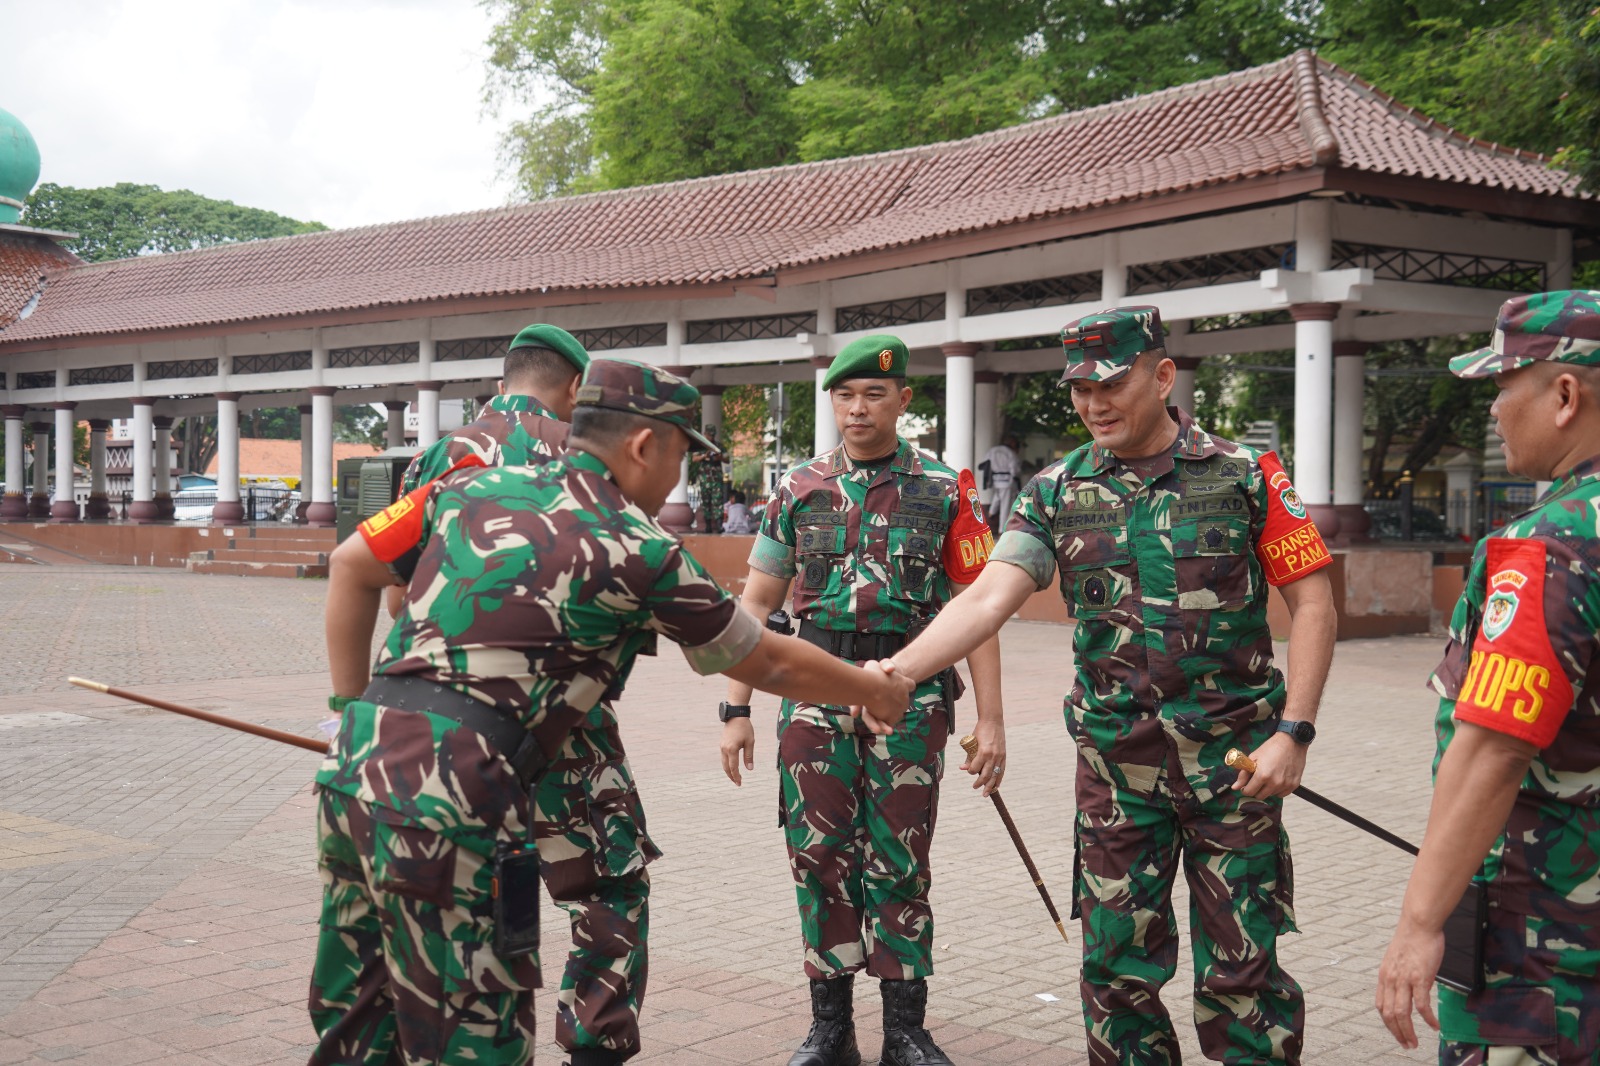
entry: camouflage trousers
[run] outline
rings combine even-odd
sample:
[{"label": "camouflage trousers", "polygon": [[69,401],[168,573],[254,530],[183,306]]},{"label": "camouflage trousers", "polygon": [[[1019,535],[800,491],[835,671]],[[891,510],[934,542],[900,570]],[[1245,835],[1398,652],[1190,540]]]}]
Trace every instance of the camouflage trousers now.
[{"label": "camouflage trousers", "polygon": [[1438,986],[1438,1014],[1441,1025],[1439,1062],[1445,1066],[1589,1066],[1600,1063],[1600,926],[1589,921],[1595,908],[1591,902],[1574,907],[1556,895],[1530,901],[1536,914],[1518,914],[1497,900],[1492,886],[1488,933],[1484,948],[1486,989],[1469,995],[1444,986]]},{"label": "camouflage trousers", "polygon": [[491,863],[481,855],[427,829],[378,819],[379,808],[323,787],[319,791],[319,861],[325,893],[308,1007],[319,1038],[309,1066],[418,1066],[493,1062],[510,1066],[533,1062],[535,1023],[533,992],[538,970],[532,957],[503,961],[492,949]]},{"label": "camouflage trousers", "polygon": [[[397,991],[424,964],[407,960],[403,978],[390,973],[389,960],[433,959],[415,943],[437,923],[456,941],[475,935],[474,957],[492,956],[488,887],[493,839],[463,849],[424,829],[374,819],[374,810],[339,793],[323,789],[321,864],[325,887],[323,927],[311,997],[312,1016],[324,1041],[312,1063],[452,1062],[453,1058],[387,1058],[396,1041],[396,1011],[402,1019],[424,1015]],[[569,918],[571,941],[558,998],[555,1042],[566,1050],[600,1046],[630,1056],[639,1050],[638,1014],[645,990],[649,879],[645,865],[660,854],[646,833],[643,814],[611,709],[601,706],[569,736],[535,791],[533,824],[546,891]],[[404,878],[415,871],[397,867],[392,840],[455,870],[456,890],[419,896]],[[537,955],[509,964],[528,1003],[515,1009],[518,1017],[527,1014],[525,1042],[532,1056],[532,989],[541,986]],[[415,921],[395,927],[412,938],[389,941],[384,913],[395,909],[419,915]],[[468,909],[447,923],[418,904]],[[521,1063],[520,1052],[509,1047],[496,1062]],[[410,1055],[413,1042],[399,1026],[399,1045]],[[479,1062],[479,1040],[463,1061]],[[443,988],[433,998],[443,1004]]]},{"label": "camouflage trousers", "polygon": [[541,876],[551,900],[568,915],[572,937],[558,996],[556,1042],[567,1050],[588,1047],[607,1048],[631,1057],[640,1047],[638,1016],[646,990],[649,880],[646,864],[661,854],[647,835],[643,809],[626,759],[613,710],[604,704],[592,711],[582,728],[573,731],[539,782],[534,798],[533,828],[541,863]]},{"label": "camouflage trousers", "polygon": [[1180,861],[1190,889],[1194,966],[1194,1015],[1201,1047],[1209,1059],[1238,1064],[1299,1063],[1305,1008],[1300,987],[1277,963],[1276,938],[1293,929],[1291,873],[1286,839],[1281,828],[1281,800],[1265,802],[1203,787],[1197,795],[1182,771],[1169,766],[1148,792],[1109,782],[1080,752],[1077,783],[1075,899],[1081,911],[1084,958],[1081,985],[1090,1061],[1094,1066],[1171,1064],[1180,1062],[1180,1049],[1159,990],[1177,972],[1178,932],[1171,897]]},{"label": "camouflage trousers", "polygon": [[919,690],[916,705],[893,735],[873,736],[847,716],[828,715],[817,706],[784,701],[779,726],[780,811],[800,915],[807,977],[818,980],[863,969],[879,979],[908,980],[932,974],[933,919],[928,898],[932,880],[928,862],[949,725],[935,685],[929,694]]}]

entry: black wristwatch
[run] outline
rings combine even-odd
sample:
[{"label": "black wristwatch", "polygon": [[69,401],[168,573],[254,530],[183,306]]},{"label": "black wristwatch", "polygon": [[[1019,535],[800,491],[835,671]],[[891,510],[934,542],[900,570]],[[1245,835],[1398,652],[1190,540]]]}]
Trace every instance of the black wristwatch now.
[{"label": "black wristwatch", "polygon": [[734,718],[749,718],[751,714],[751,705],[735,705],[724,701],[719,704],[718,713],[719,720],[724,723]]},{"label": "black wristwatch", "polygon": [[1315,738],[1316,731],[1314,726],[1311,722],[1280,720],[1275,731],[1289,734],[1295,742],[1303,746],[1309,745]]}]

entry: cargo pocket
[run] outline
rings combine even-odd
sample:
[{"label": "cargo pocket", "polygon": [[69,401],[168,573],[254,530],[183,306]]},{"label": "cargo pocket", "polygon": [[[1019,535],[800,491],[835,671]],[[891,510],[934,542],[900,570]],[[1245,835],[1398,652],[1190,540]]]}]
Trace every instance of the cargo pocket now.
[{"label": "cargo pocket", "polygon": [[425,992],[431,985],[444,996],[478,993],[520,992],[538,986],[538,965],[534,955],[505,960],[494,951],[493,903],[490,893],[491,861],[431,831],[414,826],[379,821],[374,823],[372,887],[380,895],[386,952],[391,958],[408,959],[408,979],[412,987]]},{"label": "cargo pocket", "polygon": [[1075,617],[1083,618],[1107,616],[1120,611],[1126,614],[1133,589],[1130,556],[1125,539],[1114,534],[1097,532],[1070,537],[1058,545],[1058,561],[1063,599],[1072,605]]},{"label": "cargo pocket", "polygon": [[[797,579],[801,588],[811,592],[822,592],[830,588],[838,571],[837,562],[844,552],[847,531],[842,523],[843,516],[830,514],[823,516],[802,516],[796,532],[796,561]],[[822,522],[817,520],[824,517],[830,521]]]},{"label": "cargo pocket", "polygon": [[940,539],[923,530],[890,529],[890,561],[897,584],[899,597],[918,604],[926,604],[933,598],[935,578],[938,570],[937,556]]},{"label": "cargo pocket", "polygon": [[1248,521],[1232,518],[1176,523],[1172,529],[1175,588],[1177,607],[1188,610],[1228,610],[1242,608],[1251,601],[1251,584]]},{"label": "cargo pocket", "polygon": [[648,835],[640,797],[624,761],[619,760],[595,765],[585,777],[587,806],[587,826],[593,841],[596,870],[602,877],[621,877],[642,870],[646,864],[661,854]]},{"label": "cargo pocket", "polygon": [[1279,934],[1298,933],[1293,902],[1293,866],[1289,839],[1286,831],[1280,828],[1277,849],[1277,874],[1270,896],[1274,921]]}]

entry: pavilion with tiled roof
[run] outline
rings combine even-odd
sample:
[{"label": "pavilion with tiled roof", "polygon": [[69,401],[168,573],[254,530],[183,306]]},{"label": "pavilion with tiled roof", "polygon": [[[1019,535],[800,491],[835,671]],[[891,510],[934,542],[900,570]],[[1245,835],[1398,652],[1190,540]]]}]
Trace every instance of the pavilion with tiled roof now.
[{"label": "pavilion with tiled roof", "polygon": [[[1116,303],[1155,303],[1168,323],[1184,404],[1201,359],[1226,353],[1296,349],[1294,480],[1330,531],[1361,510],[1363,353],[1371,343],[1487,329],[1506,295],[1570,284],[1573,258],[1600,234],[1600,205],[1540,155],[1469,139],[1407,108],[1340,68],[1303,51],[1273,64],[962,140],[906,150],[545,201],[457,215],[94,264],[53,260],[0,281],[0,363],[8,429],[48,407],[65,428],[76,418],[135,417],[137,442],[157,419],[216,410],[225,482],[241,408],[302,404],[314,521],[332,519],[331,443],[334,402],[418,402],[424,443],[436,434],[439,395],[480,395],[498,375],[505,341],[528,321],[549,320],[574,331],[592,350],[686,370],[706,395],[705,418],[715,424],[725,386],[813,378],[840,347],[864,333],[893,329],[913,350],[912,373],[947,373],[946,461],[968,467],[995,442],[1000,377],[1059,366],[1059,348],[1015,343],[1054,334],[1065,320]],[[25,506],[17,470],[8,458],[6,514]],[[821,392],[816,449],[837,442]]]}]

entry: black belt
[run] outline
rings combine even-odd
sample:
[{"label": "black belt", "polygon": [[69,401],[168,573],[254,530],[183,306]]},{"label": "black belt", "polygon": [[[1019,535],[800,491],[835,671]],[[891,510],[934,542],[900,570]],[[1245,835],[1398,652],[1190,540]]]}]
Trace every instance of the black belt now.
[{"label": "black belt", "polygon": [[483,736],[491,748],[503,756],[526,788],[544,770],[548,762],[541,748],[519,719],[490,705],[447,686],[415,677],[378,675],[373,677],[361,699],[385,707],[415,712],[426,712],[451,720]]},{"label": "black belt", "polygon": [[798,632],[800,638],[837,657],[856,661],[873,660],[888,658],[904,648],[908,638],[903,634],[883,634],[828,630],[817,626],[808,620],[802,620]]}]

